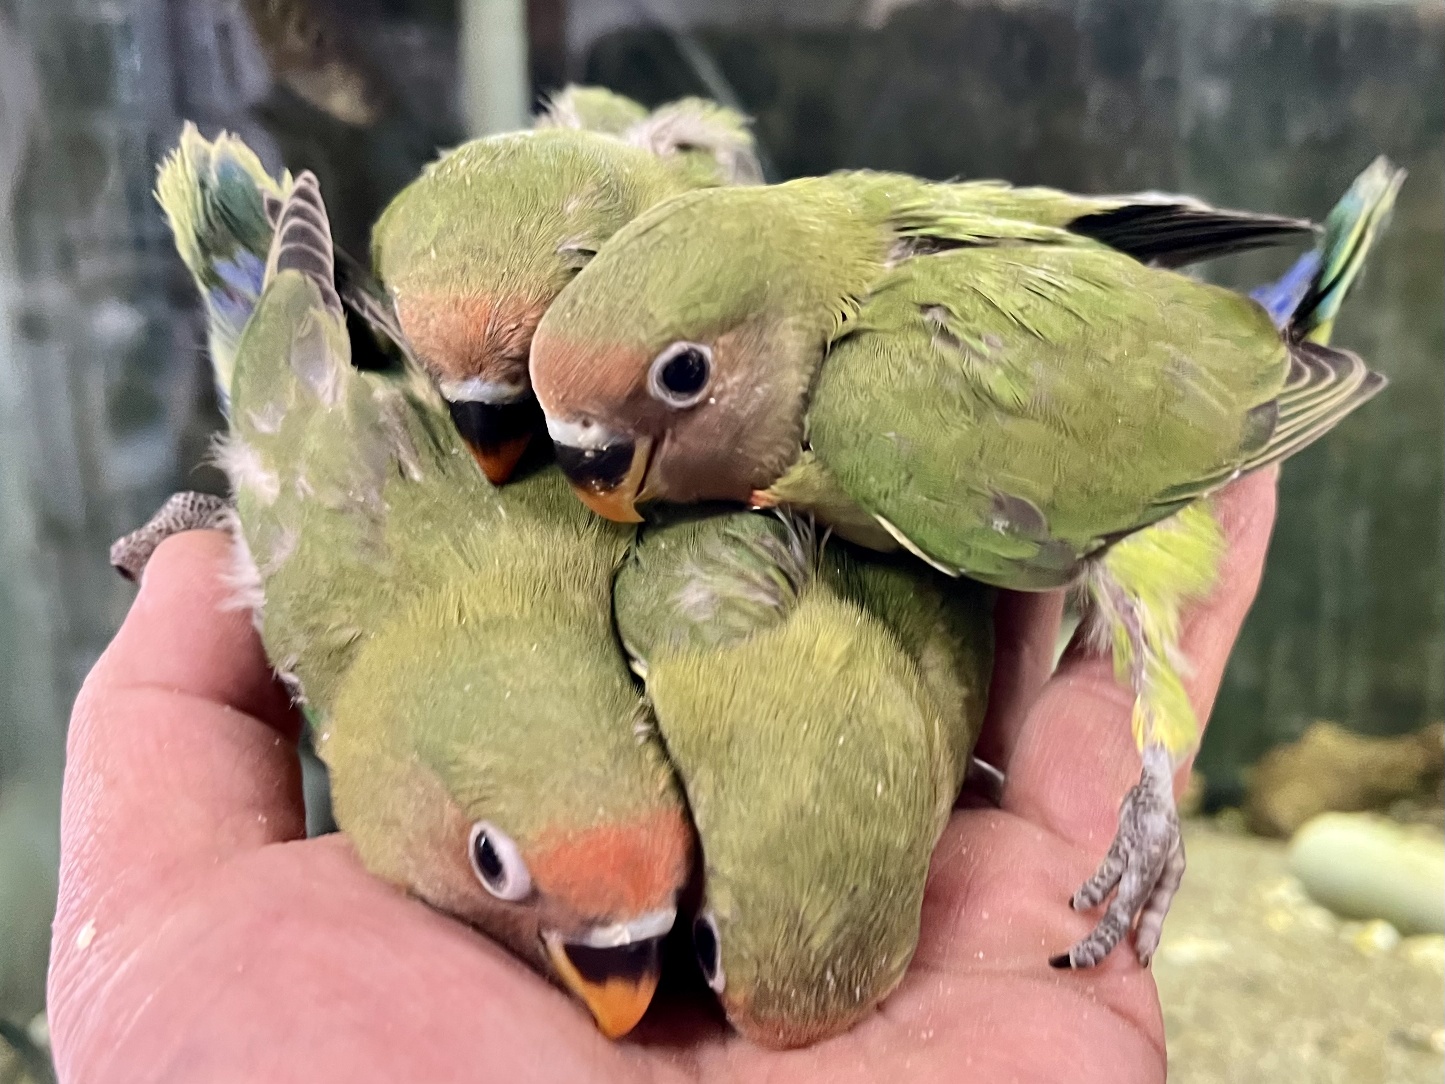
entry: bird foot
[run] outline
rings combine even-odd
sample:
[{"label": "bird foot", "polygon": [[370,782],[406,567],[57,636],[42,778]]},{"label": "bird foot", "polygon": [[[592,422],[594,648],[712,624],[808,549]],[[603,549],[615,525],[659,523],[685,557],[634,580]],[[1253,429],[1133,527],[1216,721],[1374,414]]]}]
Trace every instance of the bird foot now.
[{"label": "bird foot", "polygon": [[184,531],[225,527],[233,511],[230,503],[223,498],[198,492],[187,491],[173,494],[145,525],[117,540],[110,548],[110,563],[121,575],[132,581],[138,581],[155,549],[170,536]]},{"label": "bird foot", "polygon": [[1147,966],[1159,944],[1163,922],[1184,874],[1185,857],[1173,791],[1173,768],[1170,756],[1162,747],[1150,746],[1144,750],[1144,766],[1139,783],[1129,790],[1121,805],[1117,832],[1108,853],[1094,875],[1072,896],[1071,905],[1076,912],[1096,908],[1117,888],[1112,901],[1093,931],[1067,952],[1049,960],[1057,968],[1090,968],[1104,959],[1134,927],[1134,949],[1141,964]]}]

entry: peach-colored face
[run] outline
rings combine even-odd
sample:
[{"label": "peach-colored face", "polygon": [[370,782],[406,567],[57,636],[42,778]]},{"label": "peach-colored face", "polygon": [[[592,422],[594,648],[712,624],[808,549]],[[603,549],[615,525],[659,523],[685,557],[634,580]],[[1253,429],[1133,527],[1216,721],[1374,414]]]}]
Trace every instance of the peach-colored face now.
[{"label": "peach-colored face", "polygon": [[414,349],[438,383],[460,432],[489,480],[498,485],[508,480],[543,422],[531,394],[526,365],[532,337],[546,305],[509,298],[404,292],[397,297],[398,317]]},{"label": "peach-colored face", "polygon": [[519,391],[528,387],[527,364],[532,337],[546,307],[545,303],[528,302],[518,299],[436,293],[398,293],[397,316],[413,347],[440,383],[459,383],[476,378],[495,385],[516,387]]},{"label": "peach-colored face", "polygon": [[680,811],[671,807],[648,811],[629,821],[604,823],[574,832],[545,832],[534,842],[530,864],[533,883],[546,896],[570,902],[581,914],[599,918],[640,914],[667,906],[686,877],[692,846],[692,830]]},{"label": "peach-colored face", "polygon": [[[659,350],[626,343],[572,342],[543,325],[533,341],[534,383],[562,469],[569,475],[581,498],[602,516],[619,521],[637,521],[636,504],[655,499],[684,503],[713,500],[750,502],[795,460],[800,451],[804,379],[787,369],[767,371],[761,360],[773,357],[774,326],[767,319],[749,320],[698,341],[667,343]],[[684,351],[696,354],[704,378],[695,396],[671,399],[656,386],[669,361]]]},{"label": "peach-colored face", "polygon": [[[435,906],[479,928],[542,971],[551,973],[590,1009],[600,1029],[611,1038],[627,1033],[645,1013],[660,976],[659,944],[673,923],[677,896],[689,873],[693,844],[692,827],[679,807],[644,810],[632,818],[589,825],[578,829],[546,831],[522,848],[500,833],[489,841],[508,868],[509,886],[489,881],[474,854],[478,824],[446,794],[435,777],[423,772],[409,776],[407,806],[435,811],[436,819],[413,816],[403,838],[395,836],[395,825],[383,836],[367,820],[382,814],[371,800],[359,809],[354,803],[365,796],[341,790],[337,811],[339,823],[356,839],[368,867]],[[384,850],[367,851],[366,842],[385,840]]]}]

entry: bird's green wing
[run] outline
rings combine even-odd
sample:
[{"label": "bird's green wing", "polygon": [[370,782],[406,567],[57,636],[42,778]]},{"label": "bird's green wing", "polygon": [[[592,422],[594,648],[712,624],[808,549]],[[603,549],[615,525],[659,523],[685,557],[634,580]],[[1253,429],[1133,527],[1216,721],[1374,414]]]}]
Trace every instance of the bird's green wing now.
[{"label": "bird's green wing", "polygon": [[1239,475],[1285,459],[1321,437],[1364,402],[1382,390],[1386,383],[1384,375],[1370,371],[1361,358],[1349,351],[1307,341],[1290,344],[1288,377],[1275,400],[1258,409],[1255,420],[1269,425],[1269,437],[1239,461],[1167,489],[1156,495],[1156,504],[1168,506],[1212,493]]},{"label": "bird's green wing", "polygon": [[1058,244],[1098,243],[1155,266],[1177,267],[1222,255],[1307,237],[1316,231],[1308,220],[1217,208],[1191,197],[1152,193],[1126,195],[1084,196],[1044,187],[1016,187],[997,181],[934,183],[903,175],[861,171],[835,175],[824,182],[862,198],[876,217],[887,221],[903,240],[905,251],[926,252],[963,244],[992,243],[1008,240]]},{"label": "bird's green wing", "polygon": [[904,544],[943,568],[1019,589],[1054,586],[1069,581],[1079,560],[1111,539],[1167,515],[1180,487],[1243,466],[1268,449],[1283,411],[1275,403],[1290,367],[1287,349],[1260,306],[1236,294],[1153,269],[1107,249],[1087,244],[967,246],[903,261],[879,283],[822,367],[808,416],[810,446],[842,486]]},{"label": "bird's green wing", "polygon": [[363,576],[376,590],[368,602],[383,607],[423,586],[427,564],[422,556],[388,544],[388,533],[405,518],[420,535],[447,504],[423,499],[421,483],[449,487],[456,507],[472,500],[483,509],[494,499],[427,381],[406,366],[382,373],[354,369],[345,313],[336,287],[328,223],[313,177],[303,174],[281,208],[259,303],[238,345],[232,388],[233,406],[230,436],[218,455],[233,484],[246,552],[236,574],[260,615],[268,649],[281,671],[296,670],[313,699],[322,699],[370,620],[355,610],[360,593],[328,591],[328,585],[347,575]]}]

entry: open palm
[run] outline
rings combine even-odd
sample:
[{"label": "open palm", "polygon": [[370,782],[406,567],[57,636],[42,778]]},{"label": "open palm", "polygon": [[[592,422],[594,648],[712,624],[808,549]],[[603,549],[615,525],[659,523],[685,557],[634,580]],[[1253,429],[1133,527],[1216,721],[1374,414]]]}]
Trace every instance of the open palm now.
[{"label": "open palm", "polygon": [[[64,802],[62,880],[48,1002],[57,1065],[63,1081],[222,1082],[772,1080],[1157,1082],[1164,1076],[1163,1025],[1153,978],[1123,948],[1092,972],[1055,971],[1046,961],[1088,930],[1095,916],[1072,914],[1066,901],[1109,845],[1119,799],[1139,774],[1128,731],[1129,700],[1102,660],[1071,654],[1046,682],[1058,598],[1016,598],[1001,612],[999,657],[983,753],[1008,770],[1002,806],[956,812],[935,854],[917,955],[901,986],[872,1017],[845,1035],[808,1049],[776,1054],[730,1033],[717,1011],[693,991],[663,992],[643,1025],[627,1040],[610,1044],[595,1031],[585,1010],[481,936],[366,875],[342,835],[306,841],[296,746],[299,722],[271,677],[247,616],[224,608],[227,541],[212,531],[168,540],[157,552],[127,621],[86,682],[72,720]],[[1217,502],[1231,547],[1217,596],[1190,619],[1185,637],[1195,709],[1206,715],[1240,624],[1256,589],[1274,513],[1274,475],[1242,479]]]}]

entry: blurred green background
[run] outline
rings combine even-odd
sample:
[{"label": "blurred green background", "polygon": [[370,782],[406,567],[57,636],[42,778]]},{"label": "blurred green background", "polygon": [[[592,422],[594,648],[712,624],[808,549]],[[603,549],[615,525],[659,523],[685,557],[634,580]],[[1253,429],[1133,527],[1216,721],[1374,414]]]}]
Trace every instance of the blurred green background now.
[{"label": "blurred green background", "polygon": [[[1411,171],[1394,222],[1335,334],[1392,378],[1388,392],[1285,468],[1278,525],[1262,592],[1236,652],[1200,759],[1213,805],[1239,801],[1244,767],[1318,718],[1379,735],[1414,730],[1445,713],[1445,591],[1442,587],[1442,471],[1445,467],[1445,5],[1372,0],[531,0],[330,0],[0,0],[0,408],[0,1018],[27,1024],[42,1007],[66,713],[79,683],[123,615],[132,592],[106,565],[106,547],[176,488],[215,485],[202,461],[215,417],[194,300],[150,192],[154,167],[187,119],[240,132],[274,164],[318,171],[341,243],[363,252],[368,225],[388,197],[441,148],[474,128],[515,120],[534,95],[570,79],[601,83],[653,104],[688,92],[721,96],[752,114],[773,179],[849,166],[901,169],[933,177],[994,177],[1087,190],[1177,189],[1241,207],[1318,217],[1373,155],[1384,152]],[[1208,269],[1218,280],[1248,288],[1280,272],[1290,253],[1244,257]]]}]

